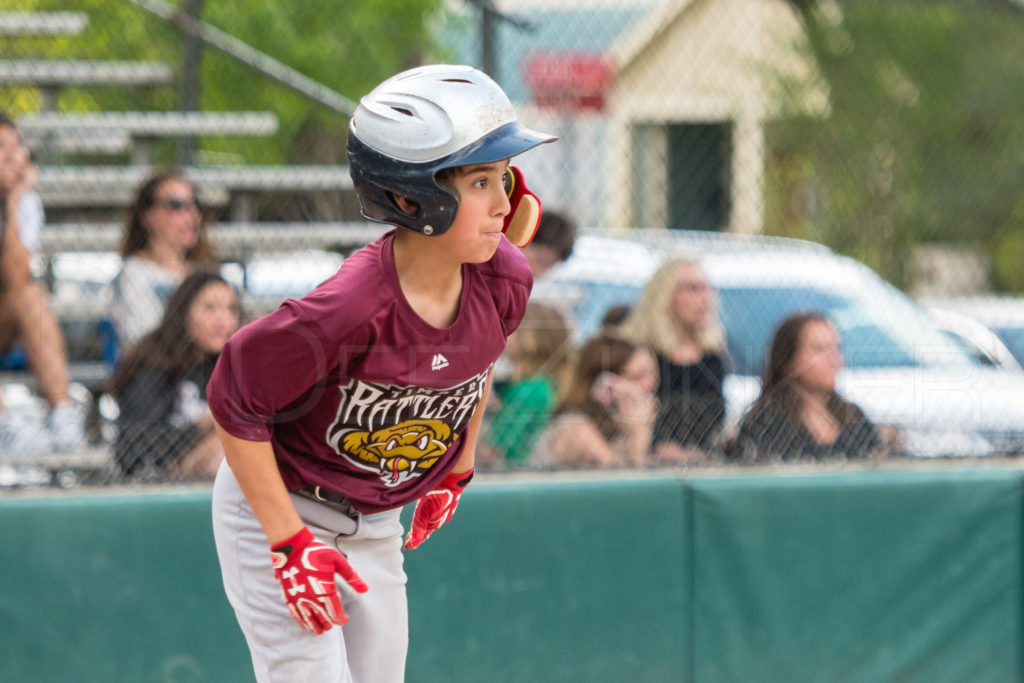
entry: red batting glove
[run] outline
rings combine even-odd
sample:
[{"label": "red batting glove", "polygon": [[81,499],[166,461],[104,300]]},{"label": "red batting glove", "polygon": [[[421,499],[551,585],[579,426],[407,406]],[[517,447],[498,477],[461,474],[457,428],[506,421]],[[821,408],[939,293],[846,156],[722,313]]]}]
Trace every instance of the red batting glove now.
[{"label": "red batting glove", "polygon": [[282,543],[272,546],[271,557],[275,576],[281,583],[283,597],[293,617],[302,627],[319,635],[336,625],[342,625],[348,621],[340,602],[335,581],[335,574],[339,574],[357,593],[365,593],[369,588],[338,550],[328,547],[316,539],[306,526],[299,532]]},{"label": "red batting glove", "polygon": [[409,550],[416,548],[442,525],[450,521],[456,510],[461,494],[472,478],[475,470],[471,469],[467,472],[457,474],[453,472],[447,475],[438,488],[431,491],[418,500],[414,511],[411,529],[407,535],[404,547]]}]

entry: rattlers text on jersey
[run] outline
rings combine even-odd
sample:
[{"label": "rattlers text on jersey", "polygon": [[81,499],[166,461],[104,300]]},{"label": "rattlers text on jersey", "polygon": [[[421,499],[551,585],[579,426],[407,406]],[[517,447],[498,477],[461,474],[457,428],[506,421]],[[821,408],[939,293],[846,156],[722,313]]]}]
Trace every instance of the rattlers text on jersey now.
[{"label": "rattlers text on jersey", "polygon": [[312,483],[348,496],[361,511],[372,512],[399,507],[430,491],[451,470],[461,453],[469,420],[483,393],[490,370],[522,317],[533,280],[523,255],[504,239],[490,262],[463,265],[463,286],[458,317],[449,328],[435,329],[412,311],[399,286],[391,249],[392,232],[348,258],[338,273],[300,300],[288,300],[277,311],[241,329],[223,350],[207,391],[210,408],[221,427],[240,439],[272,442],[284,481],[291,491]]},{"label": "rattlers text on jersey", "polygon": [[328,441],[338,454],[354,466],[377,474],[388,487],[394,487],[429,472],[460,437],[461,432],[455,430],[466,424],[483,395],[487,377],[486,371],[457,386],[443,389],[431,389],[373,384],[354,379],[342,389],[337,419],[328,432]]}]

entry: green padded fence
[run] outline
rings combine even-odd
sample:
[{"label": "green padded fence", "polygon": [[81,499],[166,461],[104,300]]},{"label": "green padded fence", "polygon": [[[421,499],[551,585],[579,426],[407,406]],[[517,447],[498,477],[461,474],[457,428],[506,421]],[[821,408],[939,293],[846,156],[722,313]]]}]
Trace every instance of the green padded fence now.
[{"label": "green padded fence", "polygon": [[687,552],[686,490],[678,479],[642,481],[493,485],[466,492],[454,521],[457,533],[438,533],[418,550],[407,554],[406,569],[409,576],[411,639],[407,679],[411,682],[454,681],[619,681],[678,681],[684,676],[690,603]]},{"label": "green padded fence", "polygon": [[[815,682],[872,681],[1022,681],[1022,473],[1011,470],[946,471],[867,471],[819,475],[733,476],[718,478],[479,478],[465,496],[455,521],[407,557],[411,617],[409,683],[463,681],[758,681]],[[247,651],[221,589],[209,518],[209,490],[126,495],[110,493],[0,498],[0,681],[11,681],[251,681]]]},{"label": "green padded fence", "polygon": [[693,501],[695,612],[693,676],[696,681],[861,682],[899,681],[942,682],[1021,681],[1021,487],[1018,473],[957,471],[938,474],[906,473],[868,473],[823,477],[710,480],[689,482]]},{"label": "green padded fence", "polygon": [[0,586],[0,678],[4,683],[75,682],[252,681],[247,650],[222,590],[212,535],[209,492],[184,494],[67,496],[0,501]]}]

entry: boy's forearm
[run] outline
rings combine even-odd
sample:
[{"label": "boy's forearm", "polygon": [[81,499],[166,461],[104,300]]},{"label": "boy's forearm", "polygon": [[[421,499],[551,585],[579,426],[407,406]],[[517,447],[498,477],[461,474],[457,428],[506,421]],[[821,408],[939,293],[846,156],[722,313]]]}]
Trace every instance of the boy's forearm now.
[{"label": "boy's forearm", "polygon": [[233,436],[217,425],[217,432],[224,448],[225,458],[272,546],[293,536],[304,527],[304,523],[295,509],[279,471],[270,442],[246,441]]}]

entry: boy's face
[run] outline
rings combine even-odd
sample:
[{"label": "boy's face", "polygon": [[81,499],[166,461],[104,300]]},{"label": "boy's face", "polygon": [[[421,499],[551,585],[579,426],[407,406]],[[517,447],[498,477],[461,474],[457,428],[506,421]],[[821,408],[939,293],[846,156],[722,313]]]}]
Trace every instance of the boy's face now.
[{"label": "boy's face", "polygon": [[444,234],[434,238],[463,263],[481,263],[491,259],[501,241],[505,216],[510,212],[510,204],[503,181],[508,159],[497,162],[456,168],[449,182],[458,190],[460,197],[459,207],[452,225]]}]

